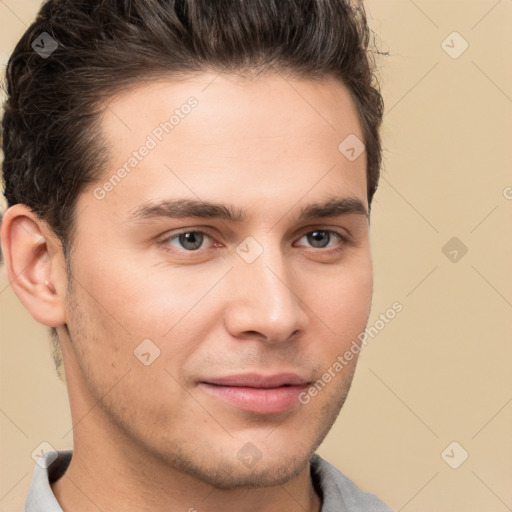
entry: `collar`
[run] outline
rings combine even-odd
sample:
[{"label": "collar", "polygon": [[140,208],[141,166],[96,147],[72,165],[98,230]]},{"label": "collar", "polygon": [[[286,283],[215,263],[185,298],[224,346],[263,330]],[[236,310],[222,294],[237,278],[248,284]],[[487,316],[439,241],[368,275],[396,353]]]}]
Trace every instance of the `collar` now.
[{"label": "collar", "polygon": [[63,512],[51,488],[50,484],[59,479],[65,472],[71,460],[72,454],[72,450],[61,450],[59,451],[49,451],[42,454],[38,459],[35,467],[31,484],[27,498],[25,508],[25,512]]}]

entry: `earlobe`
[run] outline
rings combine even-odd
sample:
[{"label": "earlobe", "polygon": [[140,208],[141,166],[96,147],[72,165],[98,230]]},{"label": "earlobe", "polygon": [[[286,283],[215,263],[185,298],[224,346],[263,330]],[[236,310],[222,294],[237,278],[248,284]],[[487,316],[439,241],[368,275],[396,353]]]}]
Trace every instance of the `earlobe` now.
[{"label": "earlobe", "polygon": [[8,279],[14,291],[20,300],[35,320],[47,326],[54,327],[65,324],[64,294],[65,290],[65,267],[62,263],[63,257],[60,247],[45,223],[26,205],[16,204],[6,211],[2,222],[1,233],[2,248]]}]

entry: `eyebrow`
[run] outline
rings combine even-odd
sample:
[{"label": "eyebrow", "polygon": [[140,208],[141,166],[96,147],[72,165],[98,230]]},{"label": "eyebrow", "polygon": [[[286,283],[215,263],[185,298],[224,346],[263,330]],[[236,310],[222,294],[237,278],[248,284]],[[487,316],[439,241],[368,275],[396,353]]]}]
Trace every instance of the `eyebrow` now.
[{"label": "eyebrow", "polygon": [[[126,220],[131,221],[142,221],[160,217],[175,218],[215,218],[231,222],[239,223],[244,221],[246,217],[244,210],[230,205],[191,199],[176,199],[144,204],[135,209]],[[357,214],[369,217],[367,209],[360,199],[355,197],[338,198],[334,197],[322,202],[318,202],[302,207],[298,216],[299,221],[317,218],[332,217],[350,214]]]}]

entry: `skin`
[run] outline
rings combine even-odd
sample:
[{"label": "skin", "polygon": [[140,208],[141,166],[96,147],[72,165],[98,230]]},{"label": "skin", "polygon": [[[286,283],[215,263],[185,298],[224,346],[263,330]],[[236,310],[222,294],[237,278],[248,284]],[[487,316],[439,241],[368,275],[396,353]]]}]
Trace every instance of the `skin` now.
[{"label": "skin", "polygon": [[[73,423],[74,454],[66,474],[51,486],[64,511],[262,511],[319,511],[322,504],[311,483],[309,459],[334,423],[349,390],[358,357],[354,357],[306,406],[297,401],[284,412],[261,414],[244,411],[209,394],[200,383],[208,378],[251,372],[266,375],[293,371],[311,382],[317,381],[365,328],[371,308],[372,272],[368,216],[356,213],[297,221],[302,207],[331,198],[358,198],[368,211],[365,154],[351,162],[337,148],[350,133],[364,139],[353,101],[343,84],[328,78],[313,82],[270,73],[249,79],[203,72],[181,81],[163,80],[141,84],[110,99],[102,119],[103,134],[110,147],[110,163],[102,178],[83,191],[77,203],[78,220],[71,261],[72,276],[67,276],[62,248],[47,226],[22,204],[8,209],[2,227],[2,241],[8,274],[15,292],[36,320],[57,329],[62,348]],[[129,222],[128,216],[145,202],[183,198],[217,202],[246,212],[242,223],[212,218],[156,218]],[[147,135],[192,95],[199,103],[147,156],[102,199],[94,197],[94,189],[105,182],[146,139]],[[183,228],[208,231],[199,250],[190,250],[173,235]],[[148,367],[133,354],[143,339],[151,339],[161,353]],[[235,250],[250,235],[264,251],[250,264]],[[236,454],[250,441],[262,456],[251,468],[243,464]],[[328,229],[317,243],[307,234]],[[345,243],[333,231],[350,238]]]}]

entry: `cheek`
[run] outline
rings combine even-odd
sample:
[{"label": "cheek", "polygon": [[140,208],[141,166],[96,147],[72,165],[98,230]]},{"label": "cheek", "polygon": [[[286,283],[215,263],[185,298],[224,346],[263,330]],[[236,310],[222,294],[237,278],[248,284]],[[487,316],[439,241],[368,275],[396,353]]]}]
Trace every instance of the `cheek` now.
[{"label": "cheek", "polygon": [[114,330],[118,329],[137,337],[163,336],[167,332],[201,301],[201,299],[222,275],[224,268],[209,272],[191,267],[173,268],[163,265],[150,265],[135,258],[127,258],[125,254],[120,254],[116,257],[110,257],[111,264],[107,264],[108,259],[88,263],[80,278],[90,295],[105,314],[109,312],[111,326]]},{"label": "cheek", "polygon": [[[162,265],[145,268],[141,264],[130,265],[127,261],[111,266],[108,272],[105,264],[90,265],[86,272],[83,268],[81,280],[87,283],[87,293],[82,293],[81,309],[87,310],[87,318],[80,321],[87,343],[81,350],[85,351],[83,358],[99,380],[104,378],[94,369],[102,366],[102,373],[107,372],[103,385],[112,384],[130,369],[130,376],[139,375],[141,386],[167,389],[167,393],[172,393],[175,386],[174,378],[181,380],[189,360],[219,323],[218,309],[222,301],[212,301],[209,295],[230,267],[222,265],[201,268],[192,266],[177,268]],[[100,356],[102,361],[92,369],[92,361]],[[96,279],[99,274],[104,279]]]},{"label": "cheek", "polygon": [[[95,402],[100,403],[102,407],[120,421],[125,422],[128,416],[133,424],[144,423],[148,415],[154,418],[155,428],[159,425],[169,424],[172,412],[184,407],[182,391],[177,379],[179,375],[176,369],[187,356],[179,346],[175,346],[151,334],[154,330],[154,319],[148,314],[152,312],[143,310],[136,303],[131,314],[124,315],[123,301],[116,301],[116,296],[110,296],[100,304],[89,293],[77,293],[70,305],[69,328],[77,362],[84,379],[83,383]],[[126,290],[118,287],[120,297]],[[100,289],[97,285],[94,290],[99,293]]]},{"label": "cheek", "polygon": [[[337,274],[317,281],[316,294],[307,301],[311,303],[312,318],[316,317],[321,320],[314,320],[318,333],[323,332],[323,336],[319,334],[322,341],[306,348],[310,355],[311,360],[318,361],[318,371],[325,372],[334,365],[340,356],[351,350],[350,360],[342,360],[343,369],[339,372],[333,369],[337,377],[334,383],[330,386],[331,392],[323,394],[325,398],[332,393],[336,395],[346,388],[351,379],[350,373],[355,369],[359,352],[356,347],[361,344],[358,337],[365,329],[371,308],[373,281],[372,265],[369,259],[359,260],[358,265],[349,265],[337,268]],[[313,334],[313,338],[319,337]]]},{"label": "cheek", "polygon": [[317,281],[315,298],[311,300],[314,308],[322,319],[324,319],[334,332],[339,334],[356,329],[362,329],[366,324],[371,306],[373,287],[373,277],[371,261],[365,260],[356,265],[338,268],[335,275],[327,276]]},{"label": "cheek", "polygon": [[347,325],[353,325],[360,330],[364,328],[367,321],[371,306],[373,287],[373,278],[371,266],[355,269],[345,280],[343,284],[343,291],[339,301],[342,316]]}]

